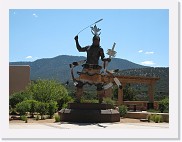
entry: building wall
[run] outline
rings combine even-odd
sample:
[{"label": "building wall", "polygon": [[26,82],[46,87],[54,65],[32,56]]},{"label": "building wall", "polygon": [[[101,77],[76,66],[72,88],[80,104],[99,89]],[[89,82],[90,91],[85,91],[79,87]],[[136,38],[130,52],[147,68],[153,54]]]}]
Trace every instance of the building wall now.
[{"label": "building wall", "polygon": [[17,65],[10,65],[9,68],[9,95],[11,95],[15,92],[23,91],[30,82],[30,66],[26,65],[21,65],[23,66]]}]

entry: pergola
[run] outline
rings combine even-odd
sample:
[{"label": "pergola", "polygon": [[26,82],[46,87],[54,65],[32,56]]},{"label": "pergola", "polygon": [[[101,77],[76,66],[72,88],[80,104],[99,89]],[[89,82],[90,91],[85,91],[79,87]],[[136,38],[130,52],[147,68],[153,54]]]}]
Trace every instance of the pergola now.
[{"label": "pergola", "polygon": [[149,103],[154,103],[154,97],[155,87],[156,81],[160,79],[161,78],[155,77],[148,77],[132,76],[115,76],[118,78],[122,85],[122,89],[118,89],[118,105],[120,105],[124,104],[123,97],[123,89],[126,85],[128,83],[140,83],[147,84],[148,88]]}]

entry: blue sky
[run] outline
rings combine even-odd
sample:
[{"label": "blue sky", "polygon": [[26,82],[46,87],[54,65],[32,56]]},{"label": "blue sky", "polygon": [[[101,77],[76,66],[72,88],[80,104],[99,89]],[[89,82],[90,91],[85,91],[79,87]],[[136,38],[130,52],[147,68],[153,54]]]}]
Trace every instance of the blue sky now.
[{"label": "blue sky", "polygon": [[[78,10],[64,9],[66,10],[53,9],[41,10],[31,9],[33,10],[24,9],[20,10],[16,9],[11,9],[9,12],[9,38],[9,56],[10,62],[19,61],[34,61],[43,58],[50,58],[61,55],[86,56],[86,53],[81,53],[76,50],[74,38],[78,32],[96,21],[102,18],[101,22],[97,23],[97,27],[101,28],[101,45],[104,50],[106,58],[108,56],[106,53],[108,49],[112,48],[113,43],[116,42],[115,50],[117,51],[116,58],[119,58],[128,60],[138,64],[156,67],[169,67],[169,15],[168,10],[163,9],[159,10],[140,9],[107,9],[98,10],[92,9]],[[79,41],[81,46],[91,45],[93,36],[90,28],[88,28],[79,34]]]}]

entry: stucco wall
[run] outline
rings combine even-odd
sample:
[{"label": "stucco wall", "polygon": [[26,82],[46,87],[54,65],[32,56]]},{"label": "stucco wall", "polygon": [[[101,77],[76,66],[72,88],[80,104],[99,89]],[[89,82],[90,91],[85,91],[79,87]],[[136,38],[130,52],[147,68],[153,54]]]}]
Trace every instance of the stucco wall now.
[{"label": "stucco wall", "polygon": [[24,90],[26,87],[30,82],[30,66],[26,65],[21,65],[23,66],[17,65],[10,65],[9,68],[9,95],[13,94],[14,92],[18,92]]}]

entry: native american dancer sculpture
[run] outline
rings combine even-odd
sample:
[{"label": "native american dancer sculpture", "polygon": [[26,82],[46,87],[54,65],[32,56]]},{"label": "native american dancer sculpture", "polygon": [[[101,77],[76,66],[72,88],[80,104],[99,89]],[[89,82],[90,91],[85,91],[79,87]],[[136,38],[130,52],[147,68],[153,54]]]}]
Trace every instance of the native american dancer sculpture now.
[{"label": "native american dancer sculpture", "polygon": [[[97,94],[99,99],[99,103],[102,103],[103,99],[104,95],[105,97],[104,90],[105,90],[113,86],[114,82],[121,90],[122,86],[119,80],[114,76],[112,71],[107,70],[108,63],[111,61],[111,57],[115,57],[116,53],[114,50],[116,44],[115,42],[112,48],[113,49],[108,49],[107,53],[109,56],[109,58],[105,58],[104,52],[100,45],[100,39],[99,35],[101,34],[100,31],[102,29],[97,28],[96,23],[101,21],[102,19],[94,23],[96,25],[93,27],[91,27],[91,31],[94,36],[93,38],[93,42],[91,46],[81,47],[78,41],[78,35],[74,37],[76,44],[76,46],[79,52],[87,52],[87,58],[88,59],[77,62],[73,62],[70,66],[71,70],[72,78],[77,89],[76,92],[76,102],[80,103],[80,100],[83,93],[83,87],[85,84],[94,85],[97,87]],[[78,79],[74,77],[74,73],[73,71],[74,67],[79,66],[77,65],[81,65],[83,66],[83,70],[81,72],[77,72],[79,75]],[[100,73],[102,68],[98,63],[100,56],[103,63],[103,65],[104,73]],[[82,32],[84,30],[83,28]],[[80,30],[79,34],[81,32]]]}]

